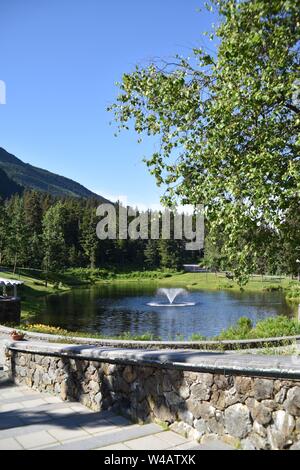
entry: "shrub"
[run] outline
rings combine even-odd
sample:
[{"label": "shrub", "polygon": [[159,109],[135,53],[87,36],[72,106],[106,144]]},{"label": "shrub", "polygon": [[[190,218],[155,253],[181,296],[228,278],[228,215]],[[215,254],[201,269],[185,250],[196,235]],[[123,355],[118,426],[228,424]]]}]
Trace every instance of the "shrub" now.
[{"label": "shrub", "polygon": [[300,299],[300,287],[299,285],[295,285],[291,284],[287,289],[286,296],[288,299],[295,300]]},{"label": "shrub", "polygon": [[226,330],[223,330],[217,338],[218,339],[222,340],[235,339],[244,339],[249,338],[250,333],[252,328],[252,323],[250,319],[246,317],[241,317],[234,326],[231,327]]},{"label": "shrub", "polygon": [[262,337],[287,336],[292,336],[300,334],[300,324],[294,319],[290,319],[284,316],[279,316],[275,317],[271,317],[264,320],[258,322],[256,326],[251,333],[253,337],[261,338]]},{"label": "shrub", "polygon": [[205,341],[206,339],[206,337],[200,334],[194,333],[193,333],[190,338],[191,341]]},{"label": "shrub", "polygon": [[280,291],[282,291],[282,286],[278,285],[270,285],[266,287],[262,290],[269,292]]},{"label": "shrub", "polygon": [[278,316],[276,317],[271,317],[258,322],[255,327],[253,327],[250,319],[245,317],[240,318],[235,326],[233,326],[222,332],[216,339],[223,340],[242,339],[268,338],[272,337],[291,336],[300,335],[300,324],[297,320],[282,316]]}]

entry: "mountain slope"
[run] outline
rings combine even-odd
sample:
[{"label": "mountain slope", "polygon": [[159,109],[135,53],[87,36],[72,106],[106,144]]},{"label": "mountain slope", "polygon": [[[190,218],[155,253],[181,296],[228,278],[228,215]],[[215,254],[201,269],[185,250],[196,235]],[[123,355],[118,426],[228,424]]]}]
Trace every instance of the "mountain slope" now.
[{"label": "mountain slope", "polygon": [[24,188],[22,187],[7,176],[7,174],[0,167],[0,198],[6,199],[17,193],[21,194]]},{"label": "mountain slope", "polygon": [[50,172],[23,162],[23,161],[8,152],[4,149],[0,147],[0,169],[4,170],[9,178],[19,185],[29,188],[49,193],[55,196],[67,196],[89,198],[95,198],[102,202],[108,202],[106,199],[94,193],[78,183],[70,179]]}]

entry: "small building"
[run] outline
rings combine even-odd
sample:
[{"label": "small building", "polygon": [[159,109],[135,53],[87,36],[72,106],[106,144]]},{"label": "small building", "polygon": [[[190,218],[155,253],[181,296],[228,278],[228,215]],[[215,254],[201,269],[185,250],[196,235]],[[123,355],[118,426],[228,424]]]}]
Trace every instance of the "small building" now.
[{"label": "small building", "polygon": [[185,264],[184,263],[183,268],[186,272],[199,272],[197,273],[204,272],[210,272],[205,268],[203,268],[196,264]]},{"label": "small building", "polygon": [[18,286],[22,285],[24,282],[12,279],[0,278],[0,286],[3,290],[2,295],[0,295],[0,323],[19,323],[21,315],[21,302],[18,296],[17,290]]}]

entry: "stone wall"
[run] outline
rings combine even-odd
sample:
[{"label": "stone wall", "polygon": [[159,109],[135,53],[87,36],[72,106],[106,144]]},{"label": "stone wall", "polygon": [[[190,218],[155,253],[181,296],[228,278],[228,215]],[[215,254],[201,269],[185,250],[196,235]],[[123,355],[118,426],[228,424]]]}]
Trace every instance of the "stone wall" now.
[{"label": "stone wall", "polygon": [[16,298],[10,298],[0,297],[0,323],[20,323],[21,310],[21,306],[20,299]]},{"label": "stone wall", "polygon": [[35,353],[7,350],[7,364],[15,382],[26,385],[35,389],[60,396],[63,400],[74,399],[95,410],[110,409],[128,415],[135,421],[146,422],[156,420],[167,423],[174,430],[183,434],[189,435],[203,443],[219,438],[232,445],[246,449],[271,449],[300,448],[300,381],[237,375],[227,375],[190,371],[167,367],[152,367],[139,364],[130,365],[66,357],[47,356]]}]

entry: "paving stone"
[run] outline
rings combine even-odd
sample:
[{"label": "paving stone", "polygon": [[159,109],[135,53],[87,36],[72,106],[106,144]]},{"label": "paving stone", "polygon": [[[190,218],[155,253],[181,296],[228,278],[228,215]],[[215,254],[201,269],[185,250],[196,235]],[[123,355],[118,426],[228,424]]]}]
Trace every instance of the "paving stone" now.
[{"label": "paving stone", "polygon": [[118,426],[123,426],[130,425],[132,424],[129,419],[125,418],[126,417],[120,416],[115,415],[113,416],[105,418],[112,423]]},{"label": "paving stone", "polygon": [[23,449],[21,445],[13,438],[6,438],[4,439],[0,439],[0,450],[21,450]]},{"label": "paving stone", "polygon": [[206,446],[198,443],[195,441],[191,441],[193,442],[189,442],[176,446],[172,447],[168,450],[207,450],[211,450],[211,447]]},{"label": "paving stone", "polygon": [[18,392],[12,389],[6,391],[3,393],[2,391],[1,395],[1,399],[9,399],[10,401],[14,401],[12,400],[15,399],[19,400],[24,396],[22,392]]},{"label": "paving stone", "polygon": [[29,413],[20,414],[20,419],[22,422],[22,426],[25,426],[42,425],[44,429],[46,427],[50,424],[52,420],[50,416],[45,412],[41,412],[35,413],[32,409]]},{"label": "paving stone", "polygon": [[131,449],[123,443],[118,443],[120,444],[115,444],[104,447],[102,447],[94,450],[101,450],[105,451],[118,450],[123,451],[121,450],[127,451]]},{"label": "paving stone", "polygon": [[34,424],[30,426],[28,426],[24,425],[19,427],[14,427],[2,430],[0,430],[0,439],[8,438],[11,437],[15,437],[23,435],[29,432],[42,431],[49,428],[49,425],[45,426],[44,424]]},{"label": "paving stone", "polygon": [[[64,402],[59,402],[61,403],[43,403],[43,405],[28,407],[24,410],[24,416],[26,416],[32,414],[32,412],[37,413],[45,412],[49,413],[49,417],[51,413],[51,412],[55,412],[58,410],[63,409],[61,408],[70,410],[72,409],[69,405]],[[74,411],[73,409],[73,413],[74,415]],[[60,414],[59,412],[56,414]],[[31,409],[32,407],[33,411]]]},{"label": "paving stone", "polygon": [[31,400],[34,400],[38,398],[41,398],[39,393],[35,394],[23,394],[17,399],[12,397],[6,398],[0,398],[0,405],[9,404],[15,401],[16,400],[19,402],[23,402]]},{"label": "paving stone", "polygon": [[48,414],[52,417],[57,417],[59,418],[63,416],[70,416],[75,414],[75,411],[71,408],[67,406],[65,406],[61,408],[55,408],[49,411]]},{"label": "paving stone", "polygon": [[71,407],[70,408],[77,413],[92,414],[94,413],[94,411],[90,409],[85,407],[84,405],[78,404],[73,404],[69,406]]},{"label": "paving stone", "polygon": [[0,430],[2,429],[6,429],[18,427],[23,425],[24,424],[23,422],[20,418],[12,416],[6,415],[8,414],[4,415],[1,414],[0,425]]},{"label": "paving stone", "polygon": [[165,450],[169,448],[169,444],[167,441],[160,438],[156,435],[150,435],[152,436],[143,437],[136,439],[125,441],[124,444],[128,446],[130,449],[137,450]]},{"label": "paving stone", "polygon": [[37,399],[25,401],[22,401],[23,407],[26,408],[39,407],[37,406],[45,405],[45,401],[43,399],[39,398],[37,398]]},{"label": "paving stone", "polygon": [[[130,439],[134,439],[157,433],[162,430],[158,425],[154,424],[142,425],[144,426],[133,425],[112,433],[102,434],[98,436],[92,437],[75,442],[71,443],[66,443],[61,446],[53,447],[49,450],[88,450],[106,446],[114,444],[125,441]],[[48,431],[53,435],[52,431]]]},{"label": "paving stone", "polygon": [[179,445],[185,443],[189,442],[188,441],[187,439],[174,432],[170,431],[167,431],[154,435],[157,436],[159,435],[160,438],[166,441],[169,445],[170,446],[174,446]]},{"label": "paving stone", "polygon": [[99,434],[105,432],[114,431],[120,430],[120,427],[115,426],[114,424],[110,423],[107,421],[102,421],[104,422],[100,423],[83,426],[83,429],[87,432],[91,434]]},{"label": "paving stone", "polygon": [[19,443],[26,449],[32,449],[41,446],[43,446],[54,443],[53,444],[57,443],[57,440],[46,431],[40,431],[42,432],[38,432],[28,433],[22,436],[20,436],[16,438]]},{"label": "paving stone", "polygon": [[22,402],[18,402],[12,403],[11,402],[3,405],[0,405],[0,412],[4,412],[13,411],[20,409],[23,409],[23,406]]},{"label": "paving stone", "polygon": [[59,397],[53,396],[49,396],[45,395],[44,397],[44,401],[45,401],[50,404],[62,403],[62,401]]},{"label": "paving stone", "polygon": [[62,427],[58,426],[54,426],[49,429],[49,432],[53,437],[59,441],[63,441],[78,437],[86,437],[90,435],[82,428],[72,429],[66,429]]},{"label": "paving stone", "polygon": [[[31,396],[41,396],[40,392],[34,390],[30,388],[24,387],[18,387],[22,392],[24,396],[30,395]],[[42,397],[45,399],[47,395],[45,394],[46,395]]]}]

